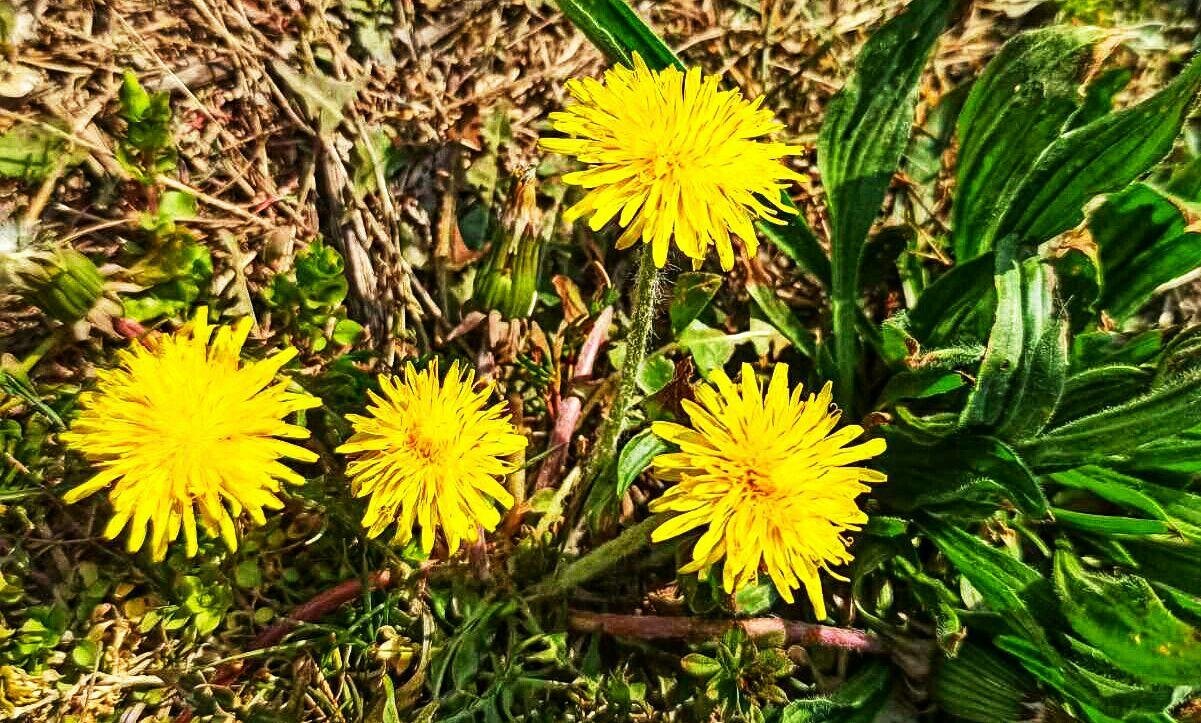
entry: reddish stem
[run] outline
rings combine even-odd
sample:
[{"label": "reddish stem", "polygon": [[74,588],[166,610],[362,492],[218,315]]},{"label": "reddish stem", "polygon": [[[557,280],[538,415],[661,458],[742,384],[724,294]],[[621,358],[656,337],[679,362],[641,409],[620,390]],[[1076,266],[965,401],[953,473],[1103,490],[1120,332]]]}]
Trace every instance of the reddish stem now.
[{"label": "reddish stem", "polygon": [[769,636],[783,637],[785,644],[828,647],[864,653],[886,653],[882,640],[868,631],[805,623],[775,618],[754,618],[738,620],[724,620],[644,615],[629,615],[572,611],[569,614],[569,628],[582,632],[602,632],[613,636],[643,639],[714,639],[733,628],[741,627],[751,639]]},{"label": "reddish stem", "polygon": [[[534,490],[548,488],[561,471],[567,458],[571,439],[579,425],[583,401],[573,388],[570,393],[560,401],[548,444],[549,453],[540,467],[534,483]],[[602,310],[594,321],[593,326],[579,352],[571,381],[572,388],[591,379],[596,361],[613,319],[614,312],[611,306]]]}]

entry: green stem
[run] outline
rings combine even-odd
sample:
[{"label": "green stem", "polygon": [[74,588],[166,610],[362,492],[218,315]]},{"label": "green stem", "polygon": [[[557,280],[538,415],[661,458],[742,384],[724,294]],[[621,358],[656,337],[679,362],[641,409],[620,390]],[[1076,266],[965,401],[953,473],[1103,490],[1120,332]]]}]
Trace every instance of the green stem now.
[{"label": "green stem", "polygon": [[583,557],[560,569],[554,576],[539,583],[529,590],[524,596],[527,601],[559,596],[611,569],[616,564],[650,544],[651,532],[671,516],[666,514],[656,514],[633,526],[626,529],[616,538],[598,547]]},{"label": "green stem", "polygon": [[659,276],[653,260],[651,244],[643,244],[635,285],[631,328],[626,338],[625,358],[620,371],[617,393],[607,415],[601,423],[597,436],[597,442],[583,468],[580,498],[587,491],[616,455],[620,437],[626,428],[627,416],[637,391],[636,379],[646,354],[654,319]]},{"label": "green stem", "polygon": [[856,280],[853,275],[848,279],[840,279],[840,275],[836,273],[834,277],[835,281],[831,296],[833,329],[835,349],[836,376],[834,390],[835,399],[849,419],[856,415],[855,404],[855,384],[859,353],[859,342],[857,330],[858,314],[857,301],[855,297]]}]

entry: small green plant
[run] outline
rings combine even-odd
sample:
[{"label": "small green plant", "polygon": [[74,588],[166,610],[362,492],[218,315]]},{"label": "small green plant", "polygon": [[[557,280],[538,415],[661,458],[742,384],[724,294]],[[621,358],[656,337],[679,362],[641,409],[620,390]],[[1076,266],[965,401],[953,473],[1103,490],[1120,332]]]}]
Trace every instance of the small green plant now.
[{"label": "small green plant", "polygon": [[274,318],[274,322],[288,337],[314,352],[322,352],[331,341],[338,346],[348,346],[358,340],[364,332],[360,324],[346,317],[343,305],[348,289],[342,256],[318,238],[296,256],[293,267],[289,272],[277,274],[263,292],[263,297]]}]

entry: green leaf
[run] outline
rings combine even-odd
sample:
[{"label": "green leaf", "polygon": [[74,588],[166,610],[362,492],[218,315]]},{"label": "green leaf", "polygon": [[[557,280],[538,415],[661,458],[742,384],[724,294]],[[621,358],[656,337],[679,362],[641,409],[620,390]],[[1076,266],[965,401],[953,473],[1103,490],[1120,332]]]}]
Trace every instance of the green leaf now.
[{"label": "green leaf", "polygon": [[1165,685],[1189,685],[1201,680],[1201,632],[1173,616],[1144,579],[1132,576],[1114,577],[1086,572],[1079,559],[1069,551],[1061,549],[1056,552],[1054,564],[1054,583],[1065,615],[1074,630],[1089,643],[1099,649],[1114,666],[1147,683]]},{"label": "green leaf", "polygon": [[41,126],[28,123],[19,123],[0,135],[0,177],[18,179],[28,182],[39,181],[54,170],[59,162],[64,162],[66,166],[76,165],[86,157],[86,153],[74,147],[63,137],[53,133]]},{"label": "green leaf", "polygon": [[1108,198],[1089,218],[1089,229],[1098,249],[1103,281],[1102,292],[1098,307],[1107,311],[1119,323],[1134,315],[1152,296],[1160,286],[1191,272],[1201,265],[1201,234],[1185,230],[1188,225],[1182,201],[1146,184],[1136,183]]},{"label": "green leaf", "polygon": [[71,652],[72,661],[80,668],[89,671],[94,669],[100,654],[100,646],[96,641],[86,638],[79,641],[74,647]]},{"label": "green leaf", "polygon": [[1058,307],[1058,295],[1055,290],[1054,277],[1050,267],[1033,258],[1023,264],[1023,280],[1025,287],[1023,302],[1023,347],[1020,366],[1010,383],[1009,399],[998,431],[1003,438],[1015,440],[1024,439],[1041,431],[1051,419],[1062,395],[1069,365],[1068,352],[1069,323]]},{"label": "green leaf", "polygon": [[1012,449],[996,438],[958,434],[932,445],[919,444],[890,427],[885,427],[888,446],[880,461],[889,477],[889,482],[875,493],[898,509],[907,510],[962,501],[970,490],[987,487],[998,492],[1033,518],[1046,518],[1049,512],[1049,504],[1036,478]]},{"label": "green leaf", "polygon": [[781,203],[794,212],[786,216],[787,222],[783,224],[761,222],[757,224],[759,231],[796,264],[802,269],[815,276],[822,285],[828,288],[831,280],[830,260],[802,213],[786,193],[781,193]]},{"label": "green leaf", "polygon": [[1139,536],[1165,534],[1172,532],[1172,526],[1161,520],[1145,519],[1099,514],[1085,513],[1054,507],[1053,514],[1060,525],[1083,532],[1101,535],[1105,537],[1122,536]]},{"label": "green leaf", "polygon": [[1024,337],[1023,288],[1022,264],[1012,262],[1008,268],[1000,269],[996,276],[997,300],[994,325],[990,334],[987,348],[978,373],[976,383],[961,414],[961,425],[965,427],[991,427],[997,422],[1003,410],[1008,396],[1010,379],[1017,371],[1022,358]]},{"label": "green leaf", "polygon": [[956,259],[962,263],[992,248],[995,218],[1005,210],[1008,200],[1046,148],[1057,139],[1080,104],[1079,88],[1094,46],[1105,32],[1095,28],[1060,26],[1025,32],[1008,41],[974,84],[959,116],[956,194],[953,209],[953,245]]},{"label": "green leaf", "polygon": [[1089,465],[1075,469],[1051,474],[1050,478],[1058,484],[1076,489],[1086,490],[1111,503],[1129,509],[1135,510],[1155,520],[1167,520],[1168,515],[1156,500],[1139,489],[1143,486],[1141,481],[1107,468]]},{"label": "green leaf", "polygon": [[1201,423],[1201,374],[1193,374],[1175,380],[1126,403],[1062,425],[1017,446],[1023,457],[1033,469],[1076,466],[1132,450],[1143,444],[1168,437]]},{"label": "green leaf", "polygon": [[561,11],[610,61],[633,67],[633,53],[638,53],[651,69],[662,69],[673,65],[683,68],[682,64],[665,44],[630,7],[624,0],[555,0]]},{"label": "green leaf", "polygon": [[962,719],[982,723],[1023,720],[1026,716],[1025,700],[1034,687],[1033,682],[1007,660],[981,645],[966,644],[961,646],[956,656],[940,659],[936,664],[931,692],[941,711]]},{"label": "green leaf", "polygon": [[1139,367],[1127,365],[1109,365],[1083,371],[1067,378],[1056,411],[1051,423],[1057,426],[1129,400],[1148,390],[1151,384],[1152,373]]},{"label": "green leaf", "polygon": [[1122,188],[1146,171],[1170,151],[1201,83],[1201,56],[1197,56],[1168,86],[1139,104],[1105,116],[1057,138],[1045,151],[1012,197],[1006,199],[1005,210],[988,238],[999,239],[1012,235],[1024,246],[1032,247],[1078,224],[1083,218],[1085,204],[1095,196]]},{"label": "green leaf", "polygon": [[668,451],[671,447],[647,428],[639,432],[630,439],[621,450],[617,465],[617,497],[620,498],[643,471],[648,468],[655,457]]},{"label": "green leaf", "polygon": [[679,275],[673,289],[669,313],[673,333],[677,335],[698,317],[710,303],[721,286],[723,277],[716,274],[697,272],[684,272]]},{"label": "green leaf", "polygon": [[909,313],[910,332],[925,345],[939,346],[951,339],[965,322],[979,315],[992,304],[995,298],[993,283],[995,262],[993,255],[989,253],[958,264],[927,287],[920,296],[916,305]]},{"label": "green leaf", "polygon": [[636,382],[640,390],[647,395],[652,395],[658,392],[668,385],[674,377],[675,369],[675,364],[662,353],[654,353],[644,358],[638,369]]},{"label": "green leaf", "polygon": [[964,387],[966,383],[963,375],[954,371],[947,371],[936,368],[922,368],[899,373],[891,378],[881,393],[876,406],[882,410],[903,399],[923,399],[948,393]]},{"label": "green leaf", "polygon": [[745,286],[748,293],[767,319],[796,349],[801,354],[810,358],[816,358],[816,340],[812,332],[799,321],[791,310],[776,294],[773,288],[765,284],[754,281],[748,281]]},{"label": "green leaf", "polygon": [[945,25],[949,11],[947,0],[915,0],[898,16],[886,23],[866,42],[857,59],[854,72],[830,102],[818,137],[818,159],[831,222],[831,290],[837,371],[835,390],[844,407],[851,409],[858,358],[857,322],[859,289],[858,272],[863,243],[877,215],[911,134],[918,82],[928,56]]},{"label": "green leaf", "polygon": [[1044,628],[1039,621],[1056,609],[1054,598],[1046,579],[1036,570],[999,549],[990,546],[978,537],[946,522],[933,518],[928,518],[918,523],[929,538],[979,593],[988,607],[1003,616],[1006,624],[1042,649],[1049,649]]}]

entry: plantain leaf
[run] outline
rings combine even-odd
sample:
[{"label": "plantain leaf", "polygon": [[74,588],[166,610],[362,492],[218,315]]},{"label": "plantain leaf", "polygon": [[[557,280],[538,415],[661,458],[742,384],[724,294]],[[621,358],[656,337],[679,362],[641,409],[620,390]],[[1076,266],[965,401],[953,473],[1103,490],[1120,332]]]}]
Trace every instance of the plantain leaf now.
[{"label": "plantain leaf", "polygon": [[624,495],[634,481],[651,463],[656,456],[669,450],[669,445],[660,438],[655,436],[648,427],[635,435],[625,444],[620,454],[617,465],[617,494],[618,498]]},{"label": "plantain leaf", "polygon": [[1110,537],[1158,535],[1170,533],[1173,529],[1168,523],[1158,520],[1079,512],[1055,507],[1053,513],[1057,522],[1062,526],[1083,532]]},{"label": "plantain leaf", "polygon": [[854,398],[853,390],[858,353],[856,330],[859,288],[857,274],[862,246],[881,206],[912,130],[917,84],[930,51],[946,23],[949,9],[947,0],[914,0],[903,13],[889,21],[866,42],[856,61],[855,70],[829,104],[818,137],[819,164],[831,222],[831,291],[837,367],[836,392],[844,402]]},{"label": "plantain leaf", "polygon": [[959,434],[931,445],[918,444],[906,435],[886,427],[888,447],[880,462],[889,476],[889,484],[875,493],[899,510],[911,510],[929,506],[966,501],[970,497],[969,492],[983,488],[997,491],[1033,518],[1046,518],[1049,513],[1049,504],[1036,478],[1012,449],[996,438]]},{"label": "plantain leaf", "polygon": [[980,594],[988,608],[1002,615],[1008,626],[1041,649],[1053,654],[1039,618],[1048,619],[1056,607],[1053,595],[1047,580],[1036,570],[999,549],[992,547],[978,537],[938,518],[926,518],[918,523],[926,535]]},{"label": "plantain leaf", "polygon": [[992,304],[995,297],[993,282],[995,262],[993,255],[988,253],[956,265],[926,288],[909,314],[910,329],[914,337],[926,345],[941,346],[953,337],[966,321],[983,313]]},{"label": "plantain leaf", "polygon": [[1155,499],[1139,490],[1141,483],[1138,479],[1127,476],[1110,469],[1093,465],[1089,465],[1076,469],[1055,473],[1049,476],[1054,482],[1067,487],[1086,490],[1111,503],[1140,512],[1149,517],[1158,520],[1168,520],[1168,515]]},{"label": "plantain leaf", "polygon": [[1032,247],[1078,224],[1083,218],[1084,206],[1092,197],[1122,188],[1146,171],[1170,151],[1201,84],[1201,56],[1196,56],[1176,78],[1160,91],[1137,105],[1107,115],[1059,137],[1048,147],[1011,197],[1005,200],[1005,210],[986,237],[999,240],[1013,234],[1023,246]]},{"label": "plantain leaf", "polygon": [[1201,632],[1172,615],[1145,580],[1134,576],[1114,577],[1086,572],[1078,558],[1068,550],[1060,549],[1055,553],[1054,582],[1065,615],[1073,630],[1086,641],[1100,650],[1112,665],[1146,683],[1165,685],[1189,685],[1201,680]]},{"label": "plantain leaf", "polygon": [[1191,272],[1201,265],[1201,234],[1185,230],[1188,224],[1182,207],[1184,202],[1146,184],[1136,183],[1108,198],[1089,218],[1090,235],[1097,246],[1102,271],[1103,287],[1098,306],[1119,323],[1135,314],[1151,297],[1160,286]]},{"label": "plantain leaf", "polygon": [[672,51],[623,0],[555,0],[561,11],[611,62],[633,67],[633,53],[638,53],[651,69],[662,69],[673,65],[683,67]]},{"label": "plantain leaf", "polygon": [[1060,401],[1051,423],[1058,426],[1135,397],[1149,389],[1153,373],[1136,366],[1126,365],[1110,365],[1087,370],[1071,376],[1065,382]]},{"label": "plantain leaf", "polygon": [[1167,438],[1201,423],[1201,374],[1192,374],[1179,378],[1129,402],[1068,423],[1018,445],[1018,450],[1030,466],[1036,470],[1076,466],[1134,450],[1143,444]]},{"label": "plantain leaf", "polygon": [[975,257],[992,247],[995,221],[1043,151],[1057,139],[1081,103],[1079,88],[1094,46],[1104,35],[1097,28],[1058,26],[1024,33],[1007,42],[973,87],[958,120],[960,147],[957,159],[957,181],[953,212],[953,248],[960,263]]}]

